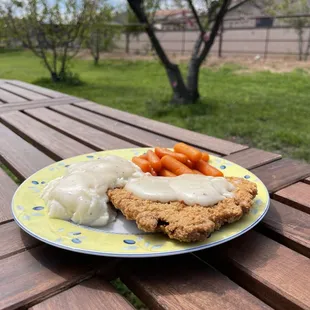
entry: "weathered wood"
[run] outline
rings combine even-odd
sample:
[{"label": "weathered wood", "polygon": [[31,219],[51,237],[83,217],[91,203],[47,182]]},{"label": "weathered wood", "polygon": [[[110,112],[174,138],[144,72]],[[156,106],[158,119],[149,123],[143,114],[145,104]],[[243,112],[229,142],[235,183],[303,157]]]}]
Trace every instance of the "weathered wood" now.
[{"label": "weathered wood", "polygon": [[300,182],[299,182],[292,185],[282,189],[274,194],[273,196],[275,199],[280,201],[293,207],[302,211],[310,214],[310,185]]},{"label": "weathered wood", "polygon": [[310,215],[304,213],[291,207],[277,201],[271,200],[270,208],[267,214],[264,218],[258,227],[261,232],[270,237],[292,249],[310,258]]},{"label": "weathered wood", "polygon": [[27,102],[27,100],[14,94],[13,94],[2,89],[0,89],[0,100],[6,103],[17,102]]},{"label": "weathered wood", "polygon": [[263,301],[276,309],[288,309],[292,310],[299,309],[310,309],[310,283],[309,279],[310,261],[308,258],[295,252],[288,248],[254,231],[250,231],[245,235],[223,245],[204,251],[197,253],[200,257],[213,265],[221,271],[228,275],[230,278]]},{"label": "weathered wood", "polygon": [[25,307],[41,301],[47,297],[91,277],[100,266],[102,266],[102,271],[111,269],[110,260],[102,257],[97,257],[75,253],[48,246],[40,246],[25,252],[0,260],[0,309],[15,309],[21,307]]},{"label": "weathered wood", "polygon": [[128,302],[128,301],[118,294],[111,284],[98,278],[95,278],[85,281],[78,285],[52,297],[30,308],[32,310],[49,310],[61,309],[69,307],[70,310],[97,310],[113,310],[111,309],[125,310],[134,309]]},{"label": "weathered wood", "polygon": [[267,164],[276,160],[281,159],[281,155],[253,148],[248,148],[250,149],[243,150],[239,152],[226,156],[225,158],[247,169],[251,169]]},{"label": "weathered wood", "polygon": [[193,310],[204,309],[222,310],[245,309],[269,309],[269,307],[239,287],[229,279],[200,261],[193,256],[189,255],[163,258],[157,259],[139,260],[128,262],[124,267],[121,276],[122,281],[143,301],[148,305],[150,309],[163,309],[176,310],[189,309]]},{"label": "weathered wood", "polygon": [[93,128],[71,119],[53,111],[43,108],[39,108],[41,109],[26,110],[26,113],[30,115],[56,129],[70,136],[96,150],[104,150],[136,147],[136,145],[118,138],[112,136],[108,134]]},{"label": "weathered wood", "polygon": [[13,195],[17,188],[17,186],[7,174],[0,168],[0,224],[9,220],[12,219],[12,215],[10,206]]},{"label": "weathered wood", "polygon": [[61,106],[52,107],[51,109],[70,117],[83,123],[104,131],[111,135],[116,136],[131,142],[137,145],[144,146],[156,146],[173,147],[176,141],[138,128],[133,126],[128,125],[124,123],[116,121],[106,117],[69,105]]},{"label": "weathered wood", "polygon": [[38,100],[45,99],[49,98],[49,97],[23,88],[10,84],[6,83],[1,85],[0,84],[1,89],[5,90],[12,93],[25,99],[32,100]]},{"label": "weathered wood", "polygon": [[54,162],[53,160],[28,143],[12,131],[2,124],[0,124],[0,159],[19,177],[23,179],[28,177],[40,169]]},{"label": "weathered wood", "polygon": [[[20,229],[15,222],[11,221],[0,226],[0,260],[6,257],[8,257],[25,250],[36,246],[40,244],[41,242],[34,238],[29,235]],[[10,205],[5,206],[10,210]]]},{"label": "weathered wood", "polygon": [[310,175],[310,165],[306,164],[302,162],[289,159],[282,159],[254,169],[251,171],[258,176],[264,183],[268,189],[270,193],[272,193],[278,190],[294,183],[305,178]]},{"label": "weathered wood", "polygon": [[69,98],[65,97],[67,98],[48,99],[32,101],[29,101],[20,103],[16,103],[4,104],[0,106],[0,115],[14,111],[37,108],[53,106],[59,105],[68,104],[79,101],[79,99],[70,97]]},{"label": "weathered wood", "polygon": [[89,153],[93,152],[94,150],[43,124],[29,116],[26,115],[18,111],[14,111],[16,112],[7,113],[1,116],[0,117],[3,121],[21,136],[33,144],[54,159],[58,160],[82,154]]},{"label": "weathered wood", "polygon": [[159,134],[178,141],[183,141],[198,147],[204,148],[223,155],[227,155],[247,148],[249,147],[242,145],[213,137],[191,131],[174,126],[135,115],[108,107],[89,102],[81,102],[73,105],[75,105],[108,117],[155,133]]},{"label": "weathered wood", "polygon": [[10,84],[15,85],[21,88],[29,90],[33,92],[38,93],[45,96],[52,98],[68,97],[68,95],[60,92],[35,85],[31,84],[16,80],[7,80],[7,83]]}]

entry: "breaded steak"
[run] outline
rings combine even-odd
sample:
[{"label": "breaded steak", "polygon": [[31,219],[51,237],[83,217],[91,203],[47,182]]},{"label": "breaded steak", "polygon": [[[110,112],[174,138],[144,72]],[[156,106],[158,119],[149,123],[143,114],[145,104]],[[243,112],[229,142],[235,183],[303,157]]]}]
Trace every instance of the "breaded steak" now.
[{"label": "breaded steak", "polygon": [[225,178],[235,186],[234,198],[227,198],[212,206],[208,207],[197,205],[190,206],[178,201],[164,203],[142,199],[135,196],[126,190],[121,188],[112,189],[108,191],[108,195],[115,208],[119,209],[128,220],[135,220],[137,224],[138,228],[146,232],[162,232],[168,235],[170,239],[175,239],[184,242],[204,241],[213,231],[217,230],[226,223],[231,223],[238,220],[252,208],[253,200],[257,193],[257,189],[256,184],[245,179],[232,177]]}]

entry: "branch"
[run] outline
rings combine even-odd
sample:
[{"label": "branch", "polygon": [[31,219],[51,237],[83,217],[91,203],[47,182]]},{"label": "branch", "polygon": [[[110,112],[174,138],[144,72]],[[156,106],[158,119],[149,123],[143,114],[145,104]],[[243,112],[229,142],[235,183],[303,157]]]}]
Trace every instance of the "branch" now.
[{"label": "branch", "polygon": [[201,35],[204,35],[205,31],[202,25],[197,12],[192,2],[192,0],[187,0],[188,4],[190,7],[194,16],[201,33]]},{"label": "branch", "polygon": [[209,39],[205,43],[205,45],[198,59],[198,63],[200,66],[209,52],[217,35],[219,29],[223,21],[225,15],[231,2],[231,0],[223,0],[223,3],[215,19],[215,21],[213,25]]}]

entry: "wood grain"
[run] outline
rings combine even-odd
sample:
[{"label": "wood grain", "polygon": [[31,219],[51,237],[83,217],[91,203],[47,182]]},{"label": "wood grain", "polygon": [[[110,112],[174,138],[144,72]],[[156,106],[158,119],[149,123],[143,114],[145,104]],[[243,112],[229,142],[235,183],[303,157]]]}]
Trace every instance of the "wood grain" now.
[{"label": "wood grain", "polygon": [[270,308],[238,286],[229,279],[200,261],[193,256],[189,255],[182,255],[182,256],[143,260],[134,260],[127,262],[122,271],[121,278],[132,291],[148,305],[150,309],[163,309],[176,310],[189,309],[193,310],[204,309],[220,310],[247,309],[268,309]]},{"label": "wood grain", "polygon": [[38,93],[45,96],[52,98],[68,97],[68,95],[60,92],[35,85],[20,81],[16,80],[7,80],[7,83],[10,84],[15,85],[21,88],[29,90],[33,92]]},{"label": "wood grain", "polygon": [[121,122],[116,121],[106,117],[69,105],[61,106],[52,107],[51,109],[61,113],[81,122],[104,131],[111,135],[116,136],[140,146],[155,146],[172,147],[178,141],[171,139],[167,138],[126,124]]},{"label": "wood grain", "polygon": [[199,256],[226,274],[237,283],[275,309],[288,309],[292,310],[299,309],[310,309],[310,283],[309,279],[310,265],[310,260],[306,257],[297,253],[286,247],[252,230],[246,234],[232,241],[225,244],[206,251],[198,252]]},{"label": "wood grain", "polygon": [[2,89],[0,89],[0,100],[6,103],[17,102],[27,102],[27,100],[14,94],[13,94]]},{"label": "wood grain", "polygon": [[41,301],[47,297],[93,276],[95,272],[98,268],[102,270],[109,270],[111,267],[109,259],[75,253],[48,246],[40,246],[25,252],[0,260],[0,309],[15,309],[21,307],[27,307]]},{"label": "wood grain", "polygon": [[26,110],[26,113],[47,124],[53,128],[56,129],[85,144],[88,146],[97,150],[104,150],[126,148],[136,147],[136,145],[118,138],[112,136],[108,134],[93,128],[71,119],[53,111],[43,108],[39,108],[41,109]]},{"label": "wood grain", "polygon": [[17,187],[17,186],[7,174],[0,168],[0,224],[12,219],[12,215],[10,205],[11,207],[11,200],[15,191],[16,191]]},{"label": "wood grain", "polygon": [[39,94],[30,90],[25,89],[11,84],[6,83],[1,85],[0,84],[1,89],[5,90],[12,93],[25,99],[32,100],[39,100],[48,98],[50,97],[40,94]]},{"label": "wood grain", "polygon": [[29,116],[26,115],[18,111],[14,111],[16,112],[7,113],[1,116],[0,117],[5,123],[7,125],[21,136],[30,142],[43,151],[51,157],[56,160],[72,157],[77,155],[89,153],[93,152],[94,150],[45,125]]},{"label": "wood grain", "polygon": [[300,182],[299,182],[292,185],[282,189],[274,194],[273,196],[275,199],[280,201],[293,207],[309,214],[310,214],[310,185]]},{"label": "wood grain", "polygon": [[[36,246],[42,243],[20,229],[15,222],[11,221],[11,222],[0,225],[0,260],[25,250]],[[7,205],[8,209],[10,208],[10,205]]]},{"label": "wood grain", "polygon": [[26,109],[38,108],[52,106],[66,104],[76,102],[80,99],[69,97],[70,98],[66,97],[67,98],[48,99],[32,101],[17,103],[3,104],[0,108],[0,115],[14,111],[17,111]]},{"label": "wood grain", "polygon": [[132,114],[90,102],[81,102],[73,105],[75,105],[108,117],[137,127],[154,133],[159,134],[178,141],[182,141],[223,155],[227,155],[247,148],[249,147],[242,145],[228,141],[209,136],[163,123]]},{"label": "wood grain", "polygon": [[85,281],[78,285],[52,297],[30,308],[30,310],[49,310],[62,309],[67,308],[70,304],[70,310],[109,310],[125,310],[134,309],[128,302],[128,301],[118,294],[111,284],[98,278],[94,278],[89,280]]},{"label": "wood grain", "polygon": [[310,258],[310,215],[304,213],[291,207],[279,202],[272,199],[271,201],[270,208],[267,214],[259,226],[259,230],[263,232],[266,235],[270,237],[292,249]]},{"label": "wood grain", "polygon": [[54,162],[53,160],[41,152],[33,146],[24,140],[5,126],[0,123],[0,158],[21,180],[28,177],[40,169]]},{"label": "wood grain", "polygon": [[226,156],[225,159],[227,159],[247,169],[251,169],[267,164],[276,160],[281,159],[281,155],[253,148],[248,148],[250,149],[243,150],[239,152]]},{"label": "wood grain", "polygon": [[306,164],[302,162],[289,159],[281,159],[254,169],[251,171],[255,174],[261,179],[268,189],[270,193],[272,193],[305,178],[310,175],[310,165]]}]

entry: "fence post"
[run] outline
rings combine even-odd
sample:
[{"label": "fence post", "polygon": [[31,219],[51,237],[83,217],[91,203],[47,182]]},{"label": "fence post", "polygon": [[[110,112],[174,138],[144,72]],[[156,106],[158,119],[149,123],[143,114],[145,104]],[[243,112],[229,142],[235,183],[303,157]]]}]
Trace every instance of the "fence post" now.
[{"label": "fence post", "polygon": [[181,54],[184,55],[185,49],[185,24],[183,24],[183,28],[182,26],[183,30],[182,35],[182,47]]},{"label": "fence post", "polygon": [[222,22],[220,29],[219,43],[218,56],[220,59],[222,56],[222,48],[223,36],[224,28],[223,24],[225,23]]},{"label": "fence post", "polygon": [[269,26],[266,30],[265,46],[264,55],[264,60],[267,59],[268,52],[269,38],[270,32],[270,28]]}]

